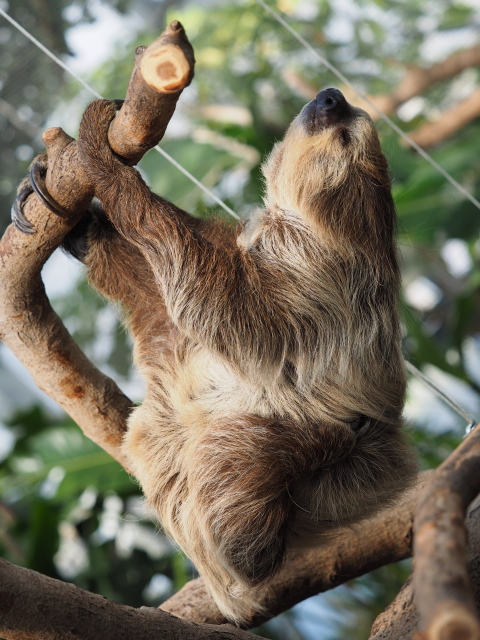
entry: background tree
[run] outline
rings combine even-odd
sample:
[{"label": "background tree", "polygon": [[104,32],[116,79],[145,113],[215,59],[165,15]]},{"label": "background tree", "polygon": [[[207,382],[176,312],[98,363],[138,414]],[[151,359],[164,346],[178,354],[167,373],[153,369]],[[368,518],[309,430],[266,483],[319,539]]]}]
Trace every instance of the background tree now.
[{"label": "background tree", "polygon": [[[53,576],[60,576],[120,602],[156,604],[193,576],[193,568],[154,528],[142,510],[137,487],[108,456],[80,434],[67,418],[49,413],[42,403],[5,415],[4,450],[11,441],[14,447],[1,469],[0,553],[5,557]],[[254,1],[188,3],[168,9],[168,3],[151,3],[152,13],[138,11],[143,3],[125,2],[115,6],[137,30],[130,45],[121,41],[88,80],[106,97],[123,97],[131,68],[131,52],[137,44],[151,42],[163,28],[163,19],[178,18],[185,24],[196,51],[198,73],[162,146],[243,217],[261,200],[260,160],[313,92],[340,83]],[[410,358],[446,387],[476,415],[480,415],[478,326],[479,320],[478,211],[422,159],[404,147],[386,124],[377,123],[390,162],[400,220],[400,240],[404,261],[406,349]],[[404,2],[366,0],[340,8],[334,3],[285,0],[278,4],[294,27],[370,96],[393,96],[411,69],[429,67],[478,42],[478,8],[473,4],[408,0]],[[0,119],[1,154],[0,213],[5,226],[14,192],[32,155],[41,149],[39,134],[49,124],[62,126],[73,136],[88,94],[0,17],[0,64],[1,70]],[[366,638],[373,618],[393,597],[408,573],[408,563],[363,577],[316,604],[303,605],[281,622],[273,621],[263,634],[285,638],[307,637],[316,614],[328,619],[323,638]],[[96,362],[139,400],[142,392],[130,367],[129,340],[113,314],[80,279],[55,304],[75,338]],[[7,11],[56,54],[66,54],[76,26],[92,20],[107,3],[27,3],[17,0]],[[391,114],[404,130],[414,131],[475,95],[478,78],[478,60],[450,76],[427,84],[420,93],[397,105]],[[413,380],[408,411],[424,467],[435,466],[460,439],[462,422]],[[435,159],[478,198],[480,165],[476,141],[480,124],[473,118],[430,150]],[[191,182],[152,151],[140,164],[154,190],[198,215],[209,215],[213,205]],[[352,611],[345,621],[330,608]],[[5,389],[8,369],[4,369],[0,386]]]}]

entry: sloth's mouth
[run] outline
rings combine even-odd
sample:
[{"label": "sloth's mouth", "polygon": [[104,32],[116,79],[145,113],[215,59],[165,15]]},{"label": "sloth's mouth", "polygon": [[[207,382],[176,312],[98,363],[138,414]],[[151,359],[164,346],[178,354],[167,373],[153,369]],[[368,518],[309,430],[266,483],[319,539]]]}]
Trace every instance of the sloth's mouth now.
[{"label": "sloth's mouth", "polygon": [[[313,134],[336,125],[347,125],[354,115],[354,111],[343,95],[338,89],[333,88],[329,88],[320,92],[315,99],[305,106],[302,112],[302,122],[307,132]],[[348,143],[349,139],[348,131],[346,127],[342,127],[341,132],[342,143]]]}]

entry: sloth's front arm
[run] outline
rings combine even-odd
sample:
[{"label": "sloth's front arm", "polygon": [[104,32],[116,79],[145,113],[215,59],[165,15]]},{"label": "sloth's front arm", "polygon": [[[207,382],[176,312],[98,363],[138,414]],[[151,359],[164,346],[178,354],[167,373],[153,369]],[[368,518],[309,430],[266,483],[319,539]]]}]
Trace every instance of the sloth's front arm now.
[{"label": "sloth's front arm", "polygon": [[[263,352],[271,354],[278,350],[278,332],[281,328],[277,306],[262,284],[262,275],[252,256],[235,245],[227,246],[211,242],[197,231],[194,218],[160,197],[152,193],[136,170],[123,164],[110,148],[107,137],[108,128],[117,108],[112,102],[101,100],[93,103],[86,110],[80,128],[79,143],[85,166],[94,187],[95,194],[101,202],[107,216],[121,235],[138,248],[149,262],[171,318],[180,329],[233,361],[251,357],[253,351],[261,361]],[[276,337],[273,337],[270,317],[277,317]]]}]

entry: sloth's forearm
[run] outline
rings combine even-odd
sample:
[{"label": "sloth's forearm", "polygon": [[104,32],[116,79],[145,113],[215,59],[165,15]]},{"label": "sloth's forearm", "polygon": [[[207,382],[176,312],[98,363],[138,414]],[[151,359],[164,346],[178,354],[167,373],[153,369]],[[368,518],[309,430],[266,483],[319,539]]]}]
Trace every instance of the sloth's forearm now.
[{"label": "sloth's forearm", "polygon": [[279,345],[272,344],[272,331],[267,319],[280,316],[265,293],[251,258],[232,243],[228,246],[208,241],[204,226],[183,211],[152,193],[136,170],[124,165],[112,153],[107,140],[108,127],[115,113],[115,106],[105,101],[98,101],[87,107],[80,129],[80,144],[85,161],[84,165],[92,180],[95,194],[101,201],[106,214],[120,234],[128,241],[138,247],[149,263],[172,320],[185,332],[211,348],[235,359],[248,357],[270,349],[277,350]]},{"label": "sloth's forearm", "polygon": [[245,358],[253,351],[257,354],[263,350],[272,348],[272,332],[267,321],[273,313],[267,298],[252,286],[254,267],[240,249],[216,246],[198,233],[185,213],[150,192],[138,175],[138,183],[134,185],[130,175],[129,187],[134,194],[129,203],[123,203],[121,197],[115,198],[112,191],[100,195],[107,214],[121,235],[130,242],[137,246],[149,263],[171,318],[182,330],[198,339],[207,346],[237,359],[243,350]]}]

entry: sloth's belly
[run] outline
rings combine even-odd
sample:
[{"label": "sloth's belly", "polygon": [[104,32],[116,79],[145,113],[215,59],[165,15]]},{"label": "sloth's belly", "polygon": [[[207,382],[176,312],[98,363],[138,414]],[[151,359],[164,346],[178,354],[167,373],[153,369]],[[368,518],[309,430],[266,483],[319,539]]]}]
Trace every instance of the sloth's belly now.
[{"label": "sloth's belly", "polygon": [[318,388],[300,391],[282,379],[270,379],[266,376],[249,377],[240,373],[207,351],[198,349],[180,367],[170,396],[174,417],[180,424],[191,425],[238,416],[255,415],[263,418],[286,419],[302,422],[328,419],[330,413],[322,400],[324,393]]}]

